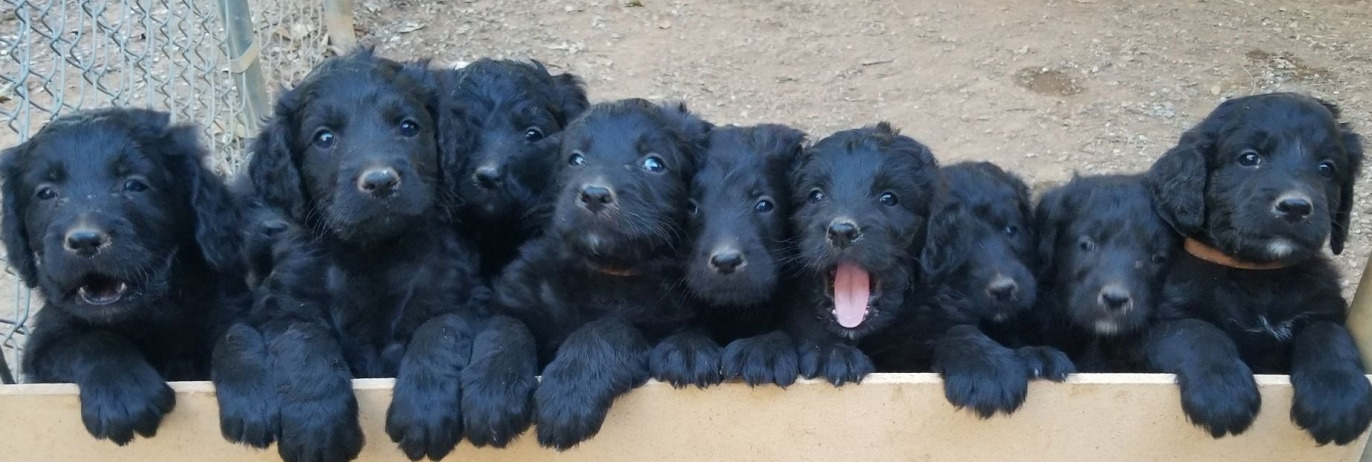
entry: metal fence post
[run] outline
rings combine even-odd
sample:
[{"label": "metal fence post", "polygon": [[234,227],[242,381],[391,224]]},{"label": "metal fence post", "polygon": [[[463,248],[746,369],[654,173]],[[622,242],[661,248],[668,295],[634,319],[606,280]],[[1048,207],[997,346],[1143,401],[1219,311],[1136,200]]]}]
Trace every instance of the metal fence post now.
[{"label": "metal fence post", "polygon": [[353,18],[353,0],[323,0],[323,13],[326,30],[331,43],[335,47],[337,52],[342,53],[347,51],[356,45],[356,39]]},{"label": "metal fence post", "polygon": [[243,103],[243,121],[246,137],[255,135],[262,121],[266,118],[269,109],[266,87],[259,58],[260,45],[254,34],[248,0],[218,0],[220,16],[224,22],[229,63],[229,68]]}]

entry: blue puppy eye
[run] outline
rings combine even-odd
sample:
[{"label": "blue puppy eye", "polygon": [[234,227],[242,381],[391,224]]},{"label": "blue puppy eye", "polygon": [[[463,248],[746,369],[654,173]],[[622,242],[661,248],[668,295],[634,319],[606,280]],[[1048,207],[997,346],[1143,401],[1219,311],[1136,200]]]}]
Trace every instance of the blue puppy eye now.
[{"label": "blue puppy eye", "polygon": [[36,197],[41,200],[49,200],[55,198],[57,194],[56,190],[50,187],[45,186],[38,188],[35,194]]},{"label": "blue puppy eye", "polygon": [[411,137],[417,135],[419,130],[418,124],[410,120],[404,120],[400,125],[400,132],[402,136]]},{"label": "blue puppy eye", "polygon": [[825,196],[823,192],[819,189],[815,189],[810,192],[808,197],[808,201],[813,204],[824,200]]},{"label": "blue puppy eye", "polygon": [[572,153],[568,160],[568,164],[574,166],[582,166],[586,164],[586,161],[583,155],[579,153]]},{"label": "blue puppy eye", "polygon": [[1318,169],[1319,173],[1323,178],[1330,179],[1334,178],[1337,172],[1337,169],[1333,162],[1327,160],[1322,162],[1318,165]]},{"label": "blue puppy eye", "polygon": [[886,192],[880,196],[879,201],[882,204],[888,206],[896,206],[899,202],[898,197],[894,193]]},{"label": "blue puppy eye", "polygon": [[142,181],[135,179],[129,179],[124,183],[123,187],[124,191],[131,192],[142,192],[148,190],[148,185]]},{"label": "blue puppy eye", "polygon": [[524,136],[526,140],[532,142],[537,141],[543,139],[545,135],[541,129],[537,127],[530,127],[525,131]]},{"label": "blue puppy eye", "polygon": [[762,199],[755,204],[755,210],[760,213],[766,213],[771,211],[774,209],[774,205],[771,201],[766,199]]},{"label": "blue puppy eye", "polygon": [[1016,236],[1019,232],[1019,227],[1012,225],[1004,227],[1004,232],[1010,236]]},{"label": "blue puppy eye", "polygon": [[643,160],[642,167],[647,171],[656,173],[664,171],[666,169],[662,159],[656,156],[649,156]]},{"label": "blue puppy eye", "polygon": [[322,129],[314,135],[313,143],[317,148],[326,149],[331,147],[336,143],[335,135],[330,131]]},{"label": "blue puppy eye", "polygon": [[1250,149],[1241,153],[1238,159],[1238,163],[1242,166],[1247,167],[1255,167],[1261,164],[1261,158],[1256,151]]}]

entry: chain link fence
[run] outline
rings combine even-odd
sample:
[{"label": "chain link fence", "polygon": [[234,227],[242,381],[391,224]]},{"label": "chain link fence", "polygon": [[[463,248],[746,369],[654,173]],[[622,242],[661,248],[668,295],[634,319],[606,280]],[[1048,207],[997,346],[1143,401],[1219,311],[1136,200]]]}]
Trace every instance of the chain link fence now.
[{"label": "chain link fence", "polygon": [[[243,148],[266,113],[272,92],[297,80],[327,56],[353,44],[350,0],[0,0],[0,126],[0,147],[14,146],[30,137],[50,119],[77,110],[108,106],[146,107],[170,112],[177,121],[198,124],[203,130],[202,141],[213,151],[216,170],[227,176],[244,160]],[[21,283],[5,262],[6,273],[0,287],[0,379],[19,378],[24,341],[41,301]]]}]

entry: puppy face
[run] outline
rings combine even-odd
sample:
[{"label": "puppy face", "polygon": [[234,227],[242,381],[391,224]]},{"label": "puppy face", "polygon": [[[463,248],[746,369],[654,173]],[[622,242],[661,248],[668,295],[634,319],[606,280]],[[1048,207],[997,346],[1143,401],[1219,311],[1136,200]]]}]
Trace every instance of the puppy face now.
[{"label": "puppy face", "polygon": [[1030,199],[1027,186],[1018,178],[989,163],[959,163],[939,170],[946,188],[934,208],[925,245],[920,259],[926,279],[940,288],[940,302],[970,320],[1002,320],[1032,306],[1036,299],[1036,283],[1032,272],[1035,246]]},{"label": "puppy face", "polygon": [[76,113],[53,121],[28,142],[6,151],[0,169],[4,179],[4,234],[9,259],[30,287],[38,287],[50,304],[91,322],[106,323],[155,314],[148,305],[169,296],[176,278],[188,275],[175,273],[172,266],[202,258],[216,268],[231,267],[236,259],[235,217],[227,190],[202,164],[204,153],[198,143],[194,127],[170,125],[168,114],[143,110],[109,109]]},{"label": "puppy face", "polygon": [[714,130],[710,138],[710,146],[701,169],[692,181],[689,220],[686,284],[698,298],[712,305],[725,306],[751,306],[768,300],[776,287],[784,256],[784,246],[791,200],[786,176],[791,164],[799,152],[805,134],[778,124],[751,127],[727,127]]},{"label": "puppy face", "polygon": [[1177,245],[1178,238],[1152,210],[1152,203],[1141,178],[1129,176],[1080,177],[1046,194],[1035,212],[1040,240],[1040,262],[1045,265],[1044,278],[1058,297],[1058,308],[1079,328],[1101,335],[1111,335],[1140,329],[1152,313],[1167,262]]},{"label": "puppy face", "polygon": [[872,127],[838,132],[806,149],[792,177],[793,199],[798,207],[792,218],[793,231],[799,238],[798,259],[806,272],[816,276],[825,287],[823,300],[814,307],[832,333],[849,338],[857,338],[882,328],[897,314],[912,275],[912,255],[923,247],[915,241],[925,224],[934,190],[937,165],[929,150],[911,138],[901,136],[886,123]]},{"label": "puppy face", "polygon": [[436,205],[439,176],[439,155],[436,143],[436,120],[429,106],[430,90],[423,82],[403,70],[399,64],[376,57],[365,51],[329,60],[312,71],[299,86],[279,99],[273,120],[253,146],[254,155],[249,167],[255,188],[266,197],[268,205],[291,212],[292,217],[314,229],[324,230],[345,241],[366,242],[398,235],[431,212]]},{"label": "puppy face", "polygon": [[1327,238],[1335,254],[1342,250],[1352,203],[1352,189],[1362,157],[1360,138],[1338,121],[1338,108],[1313,98],[1287,93],[1243,97],[1224,102],[1196,127],[1184,134],[1180,143],[1155,164],[1149,174],[1160,213],[1182,234],[1193,236],[1232,256],[1255,262],[1298,261],[1314,256]]},{"label": "puppy face", "polygon": [[571,74],[551,75],[540,63],[482,59],[461,69],[457,89],[452,102],[469,127],[471,157],[460,171],[453,174],[462,202],[459,213],[463,219],[477,223],[507,223],[519,220],[541,203],[541,194],[551,180],[551,174],[558,161],[558,141],[551,138],[587,108],[588,102],[580,79]]},{"label": "puppy face", "polygon": [[645,100],[631,99],[595,105],[570,125],[564,134],[560,148],[561,160],[557,177],[558,192],[551,230],[572,250],[594,265],[609,268],[627,268],[649,257],[668,252],[680,239],[688,201],[688,184],[695,170],[698,156],[707,140],[709,125],[690,114],[683,105],[655,105]]}]

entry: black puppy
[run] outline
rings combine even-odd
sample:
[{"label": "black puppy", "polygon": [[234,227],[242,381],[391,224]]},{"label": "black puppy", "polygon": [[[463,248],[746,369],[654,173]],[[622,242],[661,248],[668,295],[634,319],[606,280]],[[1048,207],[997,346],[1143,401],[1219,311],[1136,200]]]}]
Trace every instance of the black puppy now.
[{"label": "black puppy", "polygon": [[[356,456],[363,443],[350,381],[354,377],[397,377],[395,393],[387,414],[386,431],[411,459],[444,457],[462,436],[460,375],[468,362],[478,306],[490,297],[478,282],[476,253],[441,221],[442,169],[457,154],[441,150],[445,119],[439,116],[428,72],[422,63],[404,66],[363,50],[323,62],[296,87],[278,97],[275,113],[253,145],[248,171],[256,202],[268,209],[262,222],[248,225],[249,233],[261,228],[266,234],[249,252],[270,257],[253,265],[270,265],[257,290],[251,328],[236,326],[216,351],[215,378],[228,385],[219,389],[222,428],[227,439],[262,447],[277,439],[284,460],[346,460]],[[273,224],[273,215],[288,218],[289,224]]]},{"label": "black puppy", "polygon": [[462,141],[469,156],[457,171],[447,172],[458,199],[458,221],[464,232],[475,239],[482,256],[483,274],[494,276],[515,257],[518,246],[542,229],[549,207],[544,193],[557,162],[558,142],[551,138],[589,106],[581,79],[572,74],[551,75],[541,62],[481,59],[451,74],[453,81],[443,83],[443,103],[461,119],[466,136]]},{"label": "black puppy", "polygon": [[123,445],[138,435],[153,437],[163,416],[174,407],[174,395],[166,380],[205,380],[209,375],[211,346],[230,321],[247,309],[248,298],[238,257],[238,211],[224,183],[204,165],[206,154],[197,137],[197,127],[171,124],[167,113],[135,109],[99,109],[58,117],[27,142],[4,151],[0,166],[3,182],[3,235],[9,261],[29,287],[37,287],[46,301],[26,346],[25,368],[32,382],[73,382],[79,386],[83,422],[91,435]]},{"label": "black puppy", "polygon": [[[928,149],[913,139],[899,134],[885,122],[870,127],[840,131],[806,148],[791,176],[793,199],[798,206],[792,215],[793,234],[797,236],[799,277],[788,290],[789,330],[798,345],[800,374],[808,379],[821,375],[836,385],[859,381],[875,367],[863,350],[883,347],[880,341],[871,341],[872,335],[899,324],[918,330],[925,329],[920,323],[902,321],[908,309],[929,297],[917,282],[916,256],[921,249],[924,229],[936,188],[937,163]],[[936,331],[911,333],[920,340],[933,338],[942,326],[930,326]],[[902,349],[888,342],[891,349]]]},{"label": "black puppy", "polygon": [[1152,211],[1153,204],[1142,176],[1109,176],[1074,177],[1070,182],[1046,193],[1037,206],[1035,228],[1039,234],[1038,251],[1042,269],[1040,276],[1043,296],[1034,318],[1036,339],[1063,349],[1081,370],[1093,372],[1135,372],[1143,369],[1141,338],[1152,325],[1163,277],[1178,241],[1165,223]]},{"label": "black puppy", "polygon": [[1177,374],[1184,409],[1191,420],[1218,437],[1246,430],[1261,404],[1251,372],[1289,373],[1295,391],[1291,418],[1319,443],[1347,444],[1357,439],[1372,419],[1372,389],[1363,374],[1362,361],[1343,322],[1348,311],[1338,283],[1339,274],[1319,249],[1327,238],[1334,254],[1342,250],[1354,201],[1353,188],[1363,155],[1360,137],[1340,122],[1336,106],[1301,94],[1279,93],[1238,98],[1224,102],[1155,163],[1149,173],[1158,211],[1185,240],[1185,252],[1168,273],[1160,306],[1163,322],[1148,339],[1148,359],[1156,369]]},{"label": "black puppy", "polygon": [[[778,124],[747,127],[732,126],[714,129],[701,167],[692,181],[685,260],[685,285],[694,300],[703,305],[701,325],[667,338],[654,349],[650,362],[653,377],[680,386],[688,384],[709,385],[731,377],[741,377],[751,385],[773,383],[787,387],[798,377],[795,350],[788,335],[779,330],[782,313],[772,302],[779,288],[787,258],[787,218],[792,207],[787,175],[800,150],[805,133]],[[721,353],[719,344],[729,344]]]},{"label": "black puppy", "polygon": [[[553,218],[545,235],[526,244],[496,286],[496,307],[526,323],[536,336],[538,359],[532,356],[533,344],[511,342],[473,350],[475,355],[489,358],[483,365],[488,387],[501,387],[508,370],[528,371],[531,383],[535,359],[546,365],[533,399],[539,443],[565,450],[597,433],[614,398],[647,381],[649,351],[654,343],[689,322],[692,315],[680,286],[682,272],[677,250],[686,220],[689,183],[708,138],[709,124],[690,114],[683,104],[656,105],[639,98],[594,105],[562,133]],[[529,415],[528,402],[509,402],[500,428],[519,428],[518,417]]]},{"label": "black puppy", "polygon": [[[1029,189],[1020,179],[988,162],[954,164],[940,169],[943,188],[934,204],[920,260],[923,282],[932,293],[931,312],[923,321],[954,324],[934,345],[933,370],[944,374],[947,399],[959,407],[972,407],[983,419],[999,411],[1009,413],[1017,409],[1025,398],[1029,379],[1046,378],[1059,382],[1075,369],[1063,352],[1042,346],[1020,346],[1026,341],[1018,335],[1025,327],[1026,314],[1038,297],[1032,270],[1035,266],[1035,246]],[[885,365],[878,359],[878,369],[919,367],[919,363]],[[1012,350],[999,342],[1018,347]]]}]

